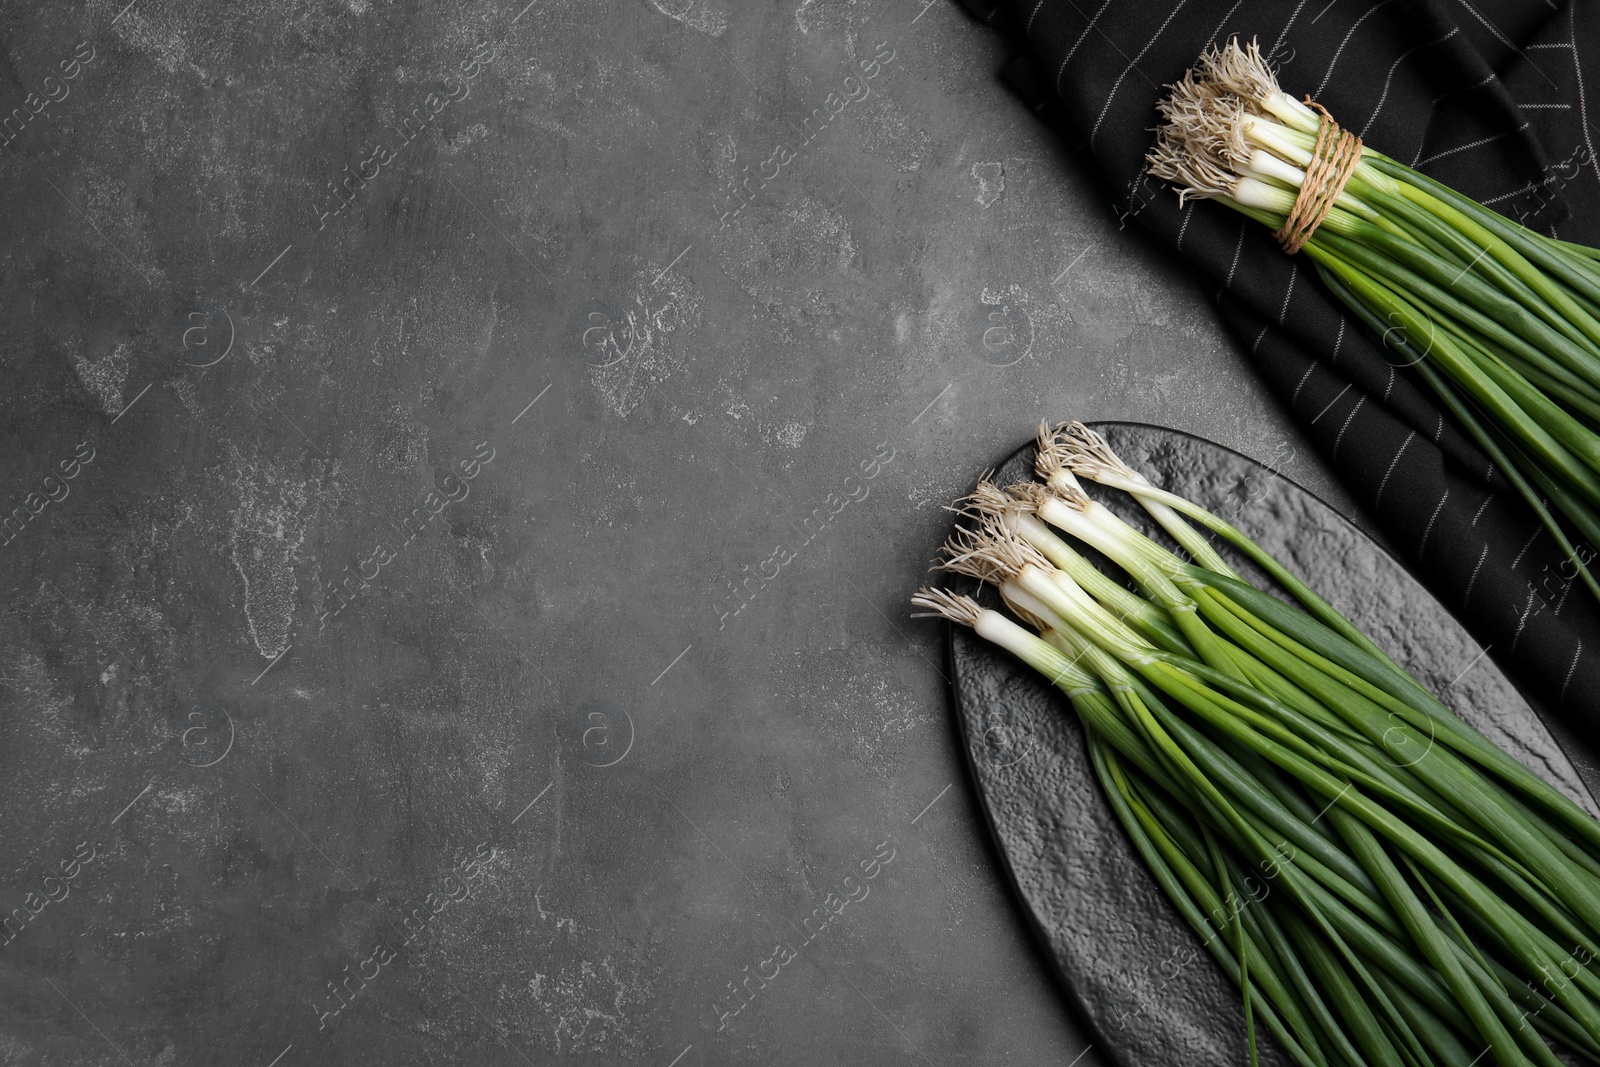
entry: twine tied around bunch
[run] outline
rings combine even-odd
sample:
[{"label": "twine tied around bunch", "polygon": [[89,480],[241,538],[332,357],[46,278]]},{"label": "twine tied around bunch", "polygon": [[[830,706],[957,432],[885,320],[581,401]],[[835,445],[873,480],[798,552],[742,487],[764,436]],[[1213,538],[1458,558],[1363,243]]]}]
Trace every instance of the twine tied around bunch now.
[{"label": "twine tied around bunch", "polygon": [[1359,162],[1362,146],[1361,138],[1337,125],[1327,110],[1314,102],[1307,96],[1304,102],[1322,115],[1311,160],[1293,206],[1283,225],[1274,235],[1286,253],[1293,255],[1300,251],[1332,209]]}]

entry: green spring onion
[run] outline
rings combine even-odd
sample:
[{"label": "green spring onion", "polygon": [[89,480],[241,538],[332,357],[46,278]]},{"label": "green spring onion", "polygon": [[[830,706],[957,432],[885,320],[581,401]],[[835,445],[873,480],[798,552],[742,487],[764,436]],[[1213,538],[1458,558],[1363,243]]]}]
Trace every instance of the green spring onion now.
[{"label": "green spring onion", "polygon": [[[921,589],[912,601],[1011,652],[1067,694],[1085,729],[1091,760],[1108,803],[1152,876],[1242,994],[1252,1063],[1258,1021],[1297,1065],[1558,1064],[1554,1047],[1600,1064],[1600,822],[1450,712],[1361,632],[1257,545],[1215,515],[1131,471],[1090,429],[1074,424],[1041,430],[1037,469],[1044,481],[1001,488],[986,479],[956,510],[963,518],[944,549],[942,567],[995,585],[1011,616],[942,589]],[[1079,477],[1132,495],[1190,556],[1186,560],[1140,532],[1084,492]],[[1201,528],[1220,534],[1300,601],[1296,609],[1242,579],[1204,539]],[[1074,544],[1092,546],[1123,574],[1103,573]]]},{"label": "green spring onion", "polygon": [[[1332,207],[1302,246],[1329,289],[1418,373],[1539,516],[1591,594],[1600,599],[1600,584],[1586,566],[1600,540],[1600,267],[1595,250],[1540,235],[1369,147],[1364,147]],[[1206,52],[1159,106],[1163,120],[1149,158],[1152,173],[1177,184],[1181,200],[1214,199],[1278,231],[1294,211],[1303,185],[1333,189],[1331,122],[1283,92],[1256,46],[1230,43]]]}]

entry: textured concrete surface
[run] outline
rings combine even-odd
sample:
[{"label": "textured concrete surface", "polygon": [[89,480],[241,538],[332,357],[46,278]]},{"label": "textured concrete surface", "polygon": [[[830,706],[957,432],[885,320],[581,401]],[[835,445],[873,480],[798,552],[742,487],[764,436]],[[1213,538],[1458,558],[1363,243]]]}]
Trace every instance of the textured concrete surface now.
[{"label": "textured concrete surface", "polygon": [[1184,273],[1119,224],[1111,195],[997,83],[1003,45],[949,4],[894,0],[374,3],[367,0],[77,0],[6,8],[0,102],[0,299],[3,303],[0,611],[0,1054],[11,1064],[1070,1063],[1088,1043],[1030,942],[973,804],[951,718],[940,633],[905,606],[947,524],[941,505],[1020,443],[1040,416],[1138,419],[1193,431],[1256,456],[1341,502]]}]

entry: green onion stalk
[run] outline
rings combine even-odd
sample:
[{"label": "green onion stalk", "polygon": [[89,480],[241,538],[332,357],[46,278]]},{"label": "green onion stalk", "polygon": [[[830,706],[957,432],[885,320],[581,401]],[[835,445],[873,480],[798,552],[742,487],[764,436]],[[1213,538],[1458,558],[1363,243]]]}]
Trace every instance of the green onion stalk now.
[{"label": "green onion stalk", "polygon": [[[1600,598],[1600,587],[1587,565],[1600,534],[1600,252],[1534,232],[1374,149],[1363,146],[1344,186],[1302,247],[1327,287],[1418,374],[1540,517],[1593,597]],[[1284,94],[1254,43],[1242,48],[1236,40],[1207,52],[1159,107],[1163,121],[1148,159],[1152,173],[1178,185],[1180,200],[1215,199],[1281,233],[1308,178],[1320,193],[1339,188],[1333,163],[1338,138],[1318,135],[1332,119]]]},{"label": "green onion stalk", "polygon": [[[943,589],[922,589],[912,601],[1009,651],[1065,693],[1081,721],[1102,792],[1145,867],[1242,996],[1250,1061],[1257,1062],[1259,1027],[1301,1065],[1558,1065],[1557,1049],[1600,1064],[1600,822],[1451,712],[1367,636],[1238,529],[1193,502],[1151,484],[1080,423],[1041,428],[1036,468],[1042,480],[1002,488],[987,479],[956,510],[964,517],[942,552],[941,567],[995,585],[1006,612]],[[1083,479],[1132,496],[1181,547],[1182,556],[1147,536],[1084,492]],[[1211,543],[1212,536],[1258,566],[1298,603],[1291,605],[1243,578]],[[1113,564],[1104,571],[1085,548]]]}]

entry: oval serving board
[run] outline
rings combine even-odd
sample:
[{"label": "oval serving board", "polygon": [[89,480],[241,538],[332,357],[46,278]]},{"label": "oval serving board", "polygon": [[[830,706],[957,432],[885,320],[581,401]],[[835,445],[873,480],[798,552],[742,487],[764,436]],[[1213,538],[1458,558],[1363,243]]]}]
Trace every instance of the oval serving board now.
[{"label": "oval serving board", "polygon": [[[992,833],[1028,919],[1072,1000],[1091,1027],[1094,1057],[1129,1067],[1248,1063],[1239,995],[1146,873],[1100,793],[1084,747],[1082,731],[1068,700],[1026,667],[962,627],[951,627],[950,648],[955,706],[972,774]],[[1449,613],[1384,550],[1317,497],[1270,469],[1229,449],[1178,431],[1138,424],[1094,424],[1124,461],[1156,484],[1193,500],[1232,522],[1318,591],[1467,721],[1593,813],[1600,814],[1572,764],[1533,710]],[[1158,529],[1130,497],[1089,484],[1089,493],[1149,534]],[[995,476],[1001,485],[1033,478],[1031,443],[1009,458]],[[1243,575],[1268,588],[1263,576],[1229,548],[1223,554]],[[1261,1032],[1262,1063],[1285,1063],[1268,1034]],[[998,608],[998,596],[986,588],[979,599]]]}]

